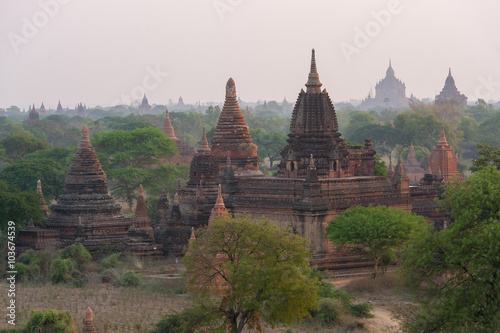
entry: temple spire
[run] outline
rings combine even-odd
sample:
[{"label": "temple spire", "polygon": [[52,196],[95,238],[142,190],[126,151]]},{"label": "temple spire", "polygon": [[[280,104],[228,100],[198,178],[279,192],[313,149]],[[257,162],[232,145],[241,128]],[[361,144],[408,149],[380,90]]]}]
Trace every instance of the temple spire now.
[{"label": "temple spire", "polygon": [[189,240],[189,244],[190,243],[194,241],[196,241],[196,235],[195,237],[194,227],[192,227],[191,230],[191,235]]},{"label": "temple spire", "polygon": [[308,94],[309,93],[321,93],[321,88],[322,84],[319,79],[319,75],[317,71],[315,56],[315,51],[316,50],[312,49],[311,61],[310,74],[309,72],[308,80],[306,84]]},{"label": "temple spire", "polygon": [[226,208],[222,197],[221,186],[219,183],[218,190],[218,196],[215,204],[211,211],[210,218],[209,216],[208,224],[210,225],[212,221],[213,221],[219,216],[225,215],[229,214]]},{"label": "temple spire", "polygon": [[437,145],[438,148],[444,147],[445,148],[449,146],[446,138],[444,129],[444,125],[442,125],[441,132],[441,134],[438,142]]},{"label": "temple spire", "polygon": [[93,323],[93,316],[92,311],[89,306],[86,311],[85,320],[83,331],[83,333],[96,333],[96,330]]},{"label": "temple spire", "polygon": [[316,169],[314,162],[313,154],[310,154],[310,159],[308,169]]},{"label": "temple spire", "polygon": [[166,113],[166,117],[163,125],[162,132],[166,134],[169,138],[177,142],[178,141],[179,141],[175,134],[174,129],[169,118],[169,113],[168,108],[166,108],[165,113]]},{"label": "temple spire", "polygon": [[198,148],[198,152],[207,154],[211,152],[211,150],[209,146],[208,141],[206,137],[206,129],[204,126],[203,129],[202,139],[200,143],[200,147]]},{"label": "temple spire", "polygon": [[136,206],[135,215],[136,218],[147,218],[147,212],[146,205],[145,201],[144,194],[143,186],[141,184],[139,187],[139,193]]},{"label": "temple spire", "polygon": [[37,187],[36,191],[37,193],[40,197],[40,207],[43,212],[45,217],[49,216],[48,207],[44,198],[42,190],[41,180],[38,180],[37,183]]},{"label": "temple spire", "polygon": [[227,152],[230,150],[234,165],[238,167],[235,170],[236,174],[243,174],[247,176],[263,176],[258,167],[257,147],[253,143],[248,128],[238,104],[235,83],[233,79],[229,78],[226,84],[224,104],[216,127],[212,138],[210,147],[213,155],[217,160],[219,171],[223,170],[226,164]]}]

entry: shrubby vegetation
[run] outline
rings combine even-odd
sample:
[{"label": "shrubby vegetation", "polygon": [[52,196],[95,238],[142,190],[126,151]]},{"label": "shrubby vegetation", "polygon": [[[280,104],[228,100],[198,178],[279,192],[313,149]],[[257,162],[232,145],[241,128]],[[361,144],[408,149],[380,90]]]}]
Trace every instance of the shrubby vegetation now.
[{"label": "shrubby vegetation", "polygon": [[433,230],[423,230],[406,248],[403,258],[403,277],[421,303],[418,311],[411,311],[406,319],[405,328],[410,332],[433,332],[438,331],[449,332],[495,332],[500,325],[500,246],[498,241],[500,237],[500,171],[495,167],[485,166],[462,182],[450,182],[445,184],[443,196],[439,203],[448,213],[452,221],[447,229],[438,232]]},{"label": "shrubby vegetation", "polygon": [[0,330],[0,333],[76,333],[75,322],[69,313],[61,312],[51,309],[46,309],[42,311],[32,311],[29,320],[22,328],[16,329],[4,329]]},{"label": "shrubby vegetation", "polygon": [[342,251],[349,251],[361,254],[371,259],[374,265],[374,269],[373,278],[377,277],[379,265],[383,268],[393,262],[396,256],[396,251],[404,245],[404,243],[412,238],[414,234],[428,227],[424,217],[401,210],[392,209],[385,206],[372,206],[366,207],[360,206],[356,206],[345,211],[330,222],[326,229],[326,237],[331,240],[338,249]]}]

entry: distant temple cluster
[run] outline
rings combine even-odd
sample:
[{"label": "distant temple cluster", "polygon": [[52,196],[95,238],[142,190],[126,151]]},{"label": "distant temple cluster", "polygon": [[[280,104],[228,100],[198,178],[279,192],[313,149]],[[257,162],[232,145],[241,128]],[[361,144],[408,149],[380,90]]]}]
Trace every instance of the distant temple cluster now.
[{"label": "distant temple cluster", "polygon": [[[386,177],[374,176],[376,150],[371,147],[371,140],[366,139],[364,145],[348,147],[338,130],[337,115],[328,93],[320,81],[313,49],[306,89],[300,90],[293,112],[287,144],[283,149],[277,177],[267,177],[259,170],[257,152],[238,104],[235,81],[230,77],[225,88],[225,102],[211,142],[207,141],[205,129],[197,152],[191,147],[177,159],[190,160],[190,174],[186,186],[182,188],[179,183],[173,198],[163,192],[158,201],[156,217],[150,221],[146,214],[143,191],[140,190],[134,219],[121,216],[120,208],[108,193],[106,176],[98,161],[88,136],[88,129],[84,126],[80,143],[66,180],[64,193],[52,207],[43,228],[31,225],[20,233],[20,247],[42,248],[50,245],[59,247],[80,243],[92,250],[114,246],[141,256],[156,256],[161,251],[165,254],[180,255],[190,239],[194,238],[193,230],[205,226],[219,214],[248,214],[256,219],[265,216],[280,226],[292,228],[296,233],[309,239],[318,266],[331,268],[352,269],[366,267],[366,263],[347,263],[335,254],[329,242],[324,236],[326,225],[341,212],[356,205],[382,205],[413,212],[427,217],[438,228],[446,227],[446,215],[436,210],[435,197],[439,194],[441,184],[455,176],[459,177],[455,153],[447,143],[443,127],[439,140],[430,157],[426,172],[419,164],[412,145],[405,165],[400,156],[395,166],[391,163]],[[167,110],[163,132],[176,142],[180,152],[185,148],[176,137]],[[40,184],[41,209],[48,214]],[[387,74],[389,78],[394,76],[391,66]]]},{"label": "distant temple cluster", "polygon": [[[371,88],[368,95],[359,106],[359,109],[366,111],[379,106],[390,107],[396,109],[403,109],[408,107],[409,99],[414,99],[416,98],[412,95],[408,99],[406,96],[406,84],[396,77],[390,60],[389,62],[389,66],[386,72],[386,76],[375,85],[375,94]],[[459,92],[455,84],[454,78],[451,76],[451,67],[444,86],[440,94],[435,97],[435,104],[441,107],[448,104],[460,106],[464,107],[467,106],[467,97]]]}]

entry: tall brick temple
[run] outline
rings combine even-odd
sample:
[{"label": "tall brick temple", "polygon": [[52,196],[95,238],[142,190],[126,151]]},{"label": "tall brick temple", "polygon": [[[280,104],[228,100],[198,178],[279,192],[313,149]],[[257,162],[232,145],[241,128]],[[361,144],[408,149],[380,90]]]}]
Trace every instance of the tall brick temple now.
[{"label": "tall brick temple", "polygon": [[65,180],[64,192],[59,198],[56,204],[51,205],[49,216],[39,181],[37,185],[37,191],[40,196],[41,208],[47,216],[43,228],[30,226],[18,233],[22,244],[22,249],[30,248],[37,248],[37,244],[49,244],[54,247],[64,247],[74,244],[82,244],[91,251],[106,249],[121,251],[125,250],[144,257],[160,255],[155,244],[153,231],[146,213],[142,186],[139,195],[135,218],[126,218],[121,215],[121,207],[108,192],[106,175],[99,162],[90,141],[88,128],[84,126],[82,130],[82,136],[71,166]]},{"label": "tall brick temple", "polygon": [[[369,139],[365,140],[365,145],[347,147],[339,132],[335,110],[327,91],[322,88],[317,69],[315,54],[313,49],[306,89],[300,90],[293,112],[287,144],[282,151],[282,156],[277,177],[266,177],[261,175],[255,160],[256,151],[248,134],[248,128],[238,107],[234,80],[229,79],[226,85],[226,101],[210,147],[204,141],[190,166],[190,179],[185,189],[177,189],[175,196],[178,207],[174,204],[165,209],[161,219],[167,228],[182,230],[183,237],[175,239],[177,251],[188,243],[191,229],[209,224],[211,210],[223,201],[226,208],[233,214],[248,214],[257,218],[265,216],[281,226],[290,227],[298,234],[310,239],[313,250],[321,257],[331,252],[330,244],[324,236],[325,227],[337,214],[355,205],[384,205],[408,211],[415,211],[438,222],[444,219],[443,214],[436,214],[433,200],[436,196],[442,179],[431,175],[426,185],[410,186],[410,181],[400,158],[393,173],[388,177],[374,176],[375,152]],[[169,217],[176,207],[181,216]],[[218,200],[218,184],[222,185],[222,197]],[[172,248],[173,244],[167,241],[164,248]]]},{"label": "tall brick temple", "polygon": [[212,153],[216,157],[221,171],[225,166],[228,155],[232,162],[236,175],[247,176],[264,176],[258,167],[257,148],[252,141],[249,131],[238,104],[237,99],[235,81],[230,77],[226,84],[225,102],[216,127],[211,144]]}]

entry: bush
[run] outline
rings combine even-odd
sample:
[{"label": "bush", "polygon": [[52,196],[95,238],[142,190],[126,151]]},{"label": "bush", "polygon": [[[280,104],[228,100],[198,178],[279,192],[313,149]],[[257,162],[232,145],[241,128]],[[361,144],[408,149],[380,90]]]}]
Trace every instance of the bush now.
[{"label": "bush", "polygon": [[101,282],[104,283],[110,283],[114,285],[119,285],[119,279],[120,275],[118,271],[114,269],[107,269],[102,272],[100,276],[101,278]]},{"label": "bush", "polygon": [[29,266],[28,266],[25,264],[19,262],[15,264],[15,268],[13,269],[17,272],[16,277],[16,278],[18,281],[22,281],[28,278],[29,278]]},{"label": "bush", "polygon": [[153,333],[180,333],[183,331],[182,328],[183,318],[182,313],[175,312],[172,314],[167,314],[161,317],[160,321],[156,324]]},{"label": "bush", "polygon": [[123,262],[119,260],[121,253],[116,253],[102,259],[101,262],[101,266],[106,269],[113,268],[119,268],[123,266]]},{"label": "bush", "polygon": [[49,332],[52,333],[76,333],[74,322],[69,313],[65,313],[50,309],[47,309],[41,312],[35,311],[31,311],[31,315],[22,332],[31,333]]},{"label": "bush", "polygon": [[39,280],[43,279],[48,276],[52,262],[55,259],[56,255],[55,251],[48,250],[44,250],[36,251],[30,249],[21,254],[21,255],[18,259],[18,263],[28,266],[28,271],[25,277],[31,280]]},{"label": "bush", "polygon": [[52,274],[51,275],[51,279],[53,283],[58,283],[65,282],[72,279],[70,274],[75,267],[76,264],[70,259],[57,259],[52,262],[51,269]]},{"label": "bush", "polygon": [[323,325],[330,326],[334,324],[339,322],[341,313],[343,312],[342,302],[338,299],[328,298],[324,298],[326,299],[322,299],[318,302],[317,309],[313,310],[312,313],[313,318]]},{"label": "bush", "polygon": [[361,318],[371,318],[375,316],[370,312],[373,310],[373,306],[369,303],[361,303],[359,304],[354,304],[350,305],[350,313],[356,317]]},{"label": "bush", "polygon": [[205,300],[205,301],[190,308],[186,308],[180,312],[176,312],[164,315],[155,326],[151,333],[184,333],[203,332],[220,333],[227,332],[226,326],[214,312],[212,309],[220,304],[220,300]]},{"label": "bush", "polygon": [[137,274],[133,271],[129,270],[124,273],[120,278],[120,283],[122,286],[129,287],[136,287],[140,285],[141,280],[140,275]]},{"label": "bush", "polygon": [[72,283],[74,287],[78,288],[82,288],[86,286],[87,282],[87,280],[83,278],[75,278]]},{"label": "bush", "polygon": [[73,244],[73,245],[67,247],[62,250],[61,249],[60,256],[58,256],[62,259],[70,259],[77,263],[78,269],[81,269],[84,264],[92,261],[92,257],[87,249],[82,245],[81,244],[77,245]]},{"label": "bush", "polygon": [[326,278],[326,272],[320,271],[316,269],[311,269],[309,274],[308,275],[309,278],[314,278],[318,280],[319,290],[318,295],[322,298],[334,298],[335,296],[335,291],[332,284],[323,281],[324,278]]}]

